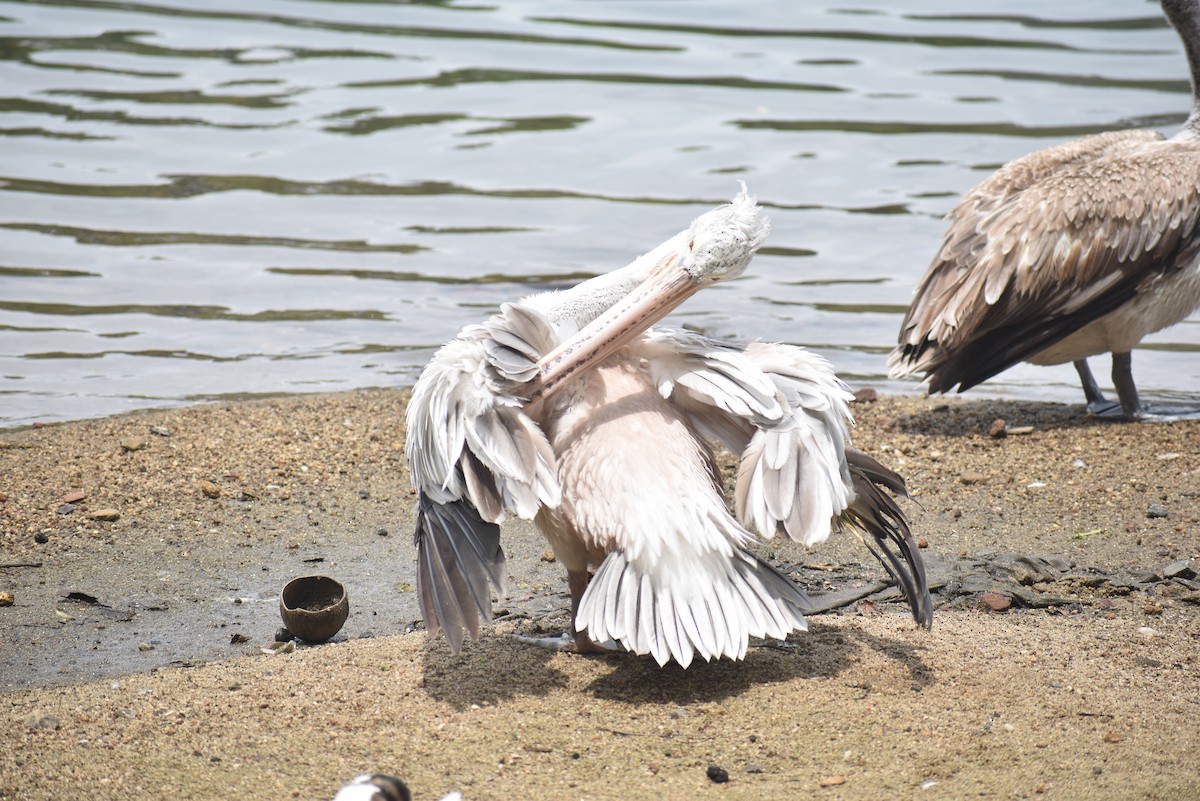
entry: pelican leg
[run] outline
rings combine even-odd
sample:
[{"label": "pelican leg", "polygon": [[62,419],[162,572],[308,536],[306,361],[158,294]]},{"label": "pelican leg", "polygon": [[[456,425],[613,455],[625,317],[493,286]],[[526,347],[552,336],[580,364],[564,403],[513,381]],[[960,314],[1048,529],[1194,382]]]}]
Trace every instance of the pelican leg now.
[{"label": "pelican leg", "polygon": [[[1106,419],[1149,422],[1158,422],[1188,419],[1200,419],[1200,408],[1193,406],[1159,406],[1142,404],[1132,374],[1132,362],[1131,353],[1112,353],[1112,379],[1120,400],[1119,404],[1108,402],[1108,408],[1089,402],[1088,409],[1090,413]],[[1085,395],[1088,392],[1085,380]]]},{"label": "pelican leg", "polygon": [[1111,416],[1121,413],[1119,404],[1106,398],[1096,381],[1085,358],[1072,362],[1081,381],[1087,404],[1087,413],[1098,416]]},{"label": "pelican leg", "polygon": [[576,650],[581,653],[597,653],[610,654],[614,651],[615,642],[612,647],[606,647],[591,640],[585,632],[575,629],[575,622],[581,601],[590,579],[590,575],[586,569],[580,570],[568,570],[568,584],[571,596],[571,618]]},{"label": "pelican leg", "polygon": [[1129,420],[1138,420],[1144,416],[1145,412],[1141,404],[1132,374],[1131,361],[1131,352],[1112,353],[1112,379],[1117,392],[1123,417]]}]

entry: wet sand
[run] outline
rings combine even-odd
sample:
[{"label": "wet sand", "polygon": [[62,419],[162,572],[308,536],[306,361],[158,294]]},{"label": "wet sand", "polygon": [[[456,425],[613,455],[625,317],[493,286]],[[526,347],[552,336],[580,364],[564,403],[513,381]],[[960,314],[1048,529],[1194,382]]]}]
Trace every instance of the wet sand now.
[{"label": "wet sand", "polygon": [[[0,609],[0,799],[326,799],[355,774],[382,770],[405,778],[419,801],[459,788],[467,799],[740,798],[1198,798],[1200,785],[1200,424],[1118,425],[1093,421],[1071,406],[890,397],[857,406],[856,444],[905,474],[917,502],[905,504],[925,548],[937,609],[933,632],[919,631],[889,590],[810,618],[810,632],[753,646],[746,661],[659,668],[647,657],[587,657],[525,645],[508,634],[561,631],[566,623],[565,577],[528,524],[505,528],[514,591],[496,604],[499,621],[457,658],[422,631],[413,594],[412,497],[403,459],[403,393],[377,391],[205,406],[0,433],[0,587],[15,603]],[[276,593],[289,578],[310,573],[333,575],[350,589],[351,617],[334,642],[269,657],[259,651],[279,627]],[[764,549],[821,600],[870,592],[883,571],[851,533],[810,552],[774,541]],[[989,436],[997,417],[1023,435]],[[727,784],[708,779],[709,765],[728,771]]]}]

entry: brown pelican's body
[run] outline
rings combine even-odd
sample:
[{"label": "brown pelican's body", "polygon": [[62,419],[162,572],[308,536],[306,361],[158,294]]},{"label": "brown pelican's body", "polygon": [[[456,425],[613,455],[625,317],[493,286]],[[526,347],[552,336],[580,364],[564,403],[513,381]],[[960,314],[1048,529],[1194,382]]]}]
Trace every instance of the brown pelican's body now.
[{"label": "brown pelican's body", "polygon": [[[930,392],[964,391],[1020,361],[1045,365],[1072,362],[1079,373],[1090,411],[1133,419],[1147,416],[1131,376],[1130,351],[1147,335],[1181,321],[1200,305],[1200,100],[1194,99],[1193,111],[1181,131],[1171,139],[1143,130],[1104,133],[1042,150],[1008,164],[966,194],[951,214],[942,247],[917,287],[888,364],[893,378],[923,373]],[[1185,44],[1195,90],[1200,84],[1200,1],[1163,0],[1163,8]],[[1113,379],[1120,408],[1105,399],[1087,367],[1087,356],[1113,353]]]},{"label": "brown pelican's body", "polygon": [[[919,623],[930,624],[931,602],[919,554],[900,510],[880,486],[903,493],[901,477],[847,446],[850,395],[825,361],[796,347],[756,343],[741,348],[688,333],[648,327],[700,288],[740,273],[765,236],[768,224],[761,210],[743,194],[629,266],[560,293],[545,293],[508,306],[482,326],[470,326],[436,354],[419,381],[409,405],[408,451],[413,480],[421,495],[417,527],[419,596],[430,632],[444,631],[455,651],[490,613],[489,581],[500,589],[505,579],[498,524],[507,511],[535,521],[568,571],[575,642],[585,651],[611,640],[663,664],[671,658],[686,667],[695,656],[743,658],[750,636],[782,638],[805,625],[806,597],[792,581],[746,549],[755,539],[748,525],[768,538],[778,530],[807,545],[825,540],[834,524],[848,523],[867,531],[866,542],[900,583]],[[737,518],[728,512],[710,439],[743,456],[737,487]]]}]

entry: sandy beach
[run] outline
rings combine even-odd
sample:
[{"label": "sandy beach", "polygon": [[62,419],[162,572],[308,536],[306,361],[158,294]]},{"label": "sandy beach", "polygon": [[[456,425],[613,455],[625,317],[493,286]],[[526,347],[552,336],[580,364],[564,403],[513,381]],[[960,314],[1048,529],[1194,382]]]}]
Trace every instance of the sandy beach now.
[{"label": "sandy beach", "polygon": [[[12,602],[0,608],[0,799],[328,799],[355,774],[380,771],[405,778],[418,801],[459,789],[466,799],[819,798],[1196,799],[1200,791],[1200,423],[1122,425],[1088,419],[1079,406],[888,396],[856,405],[855,444],[905,474],[915,501],[904,503],[928,564],[937,612],[932,632],[917,629],[893,589],[870,594],[885,574],[854,535],[845,532],[813,552],[772,540],[762,550],[833,607],[785,642],[754,643],[746,661],[659,667],[648,657],[595,657],[544,650],[509,635],[561,632],[567,624],[565,576],[531,526],[516,521],[504,529],[513,591],[495,604],[497,621],[458,657],[423,631],[414,596],[413,505],[403,453],[404,392],[379,390],[193,407],[0,433],[0,589]],[[261,652],[280,626],[276,595],[288,578],[319,572],[347,585],[352,615],[334,641],[272,656]]]}]

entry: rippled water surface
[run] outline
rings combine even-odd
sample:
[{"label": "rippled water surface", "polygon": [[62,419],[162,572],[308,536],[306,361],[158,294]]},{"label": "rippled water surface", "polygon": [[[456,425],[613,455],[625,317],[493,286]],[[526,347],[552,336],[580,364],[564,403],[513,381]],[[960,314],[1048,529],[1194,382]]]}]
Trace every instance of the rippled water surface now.
[{"label": "rippled water surface", "polygon": [[[363,2],[304,0],[132,2],[0,2],[0,425],[11,426],[222,398],[410,384],[435,347],[504,301],[620,266],[734,193],[743,179],[772,214],[773,235],[744,278],[695,296],[672,320],[720,337],[773,339],[806,345],[828,356],[849,380],[892,389],[883,365],[913,286],[932,256],[954,198],[1008,158],[1100,130],[1149,126],[1171,133],[1185,118],[1190,98],[1182,47],[1154,3],[932,0],[829,2],[758,0]],[[1150,397],[1200,392],[1200,326],[1193,320],[1150,338],[1135,355],[1135,374]],[[1021,366],[975,391],[1074,401],[1079,394],[1072,369]]]}]

